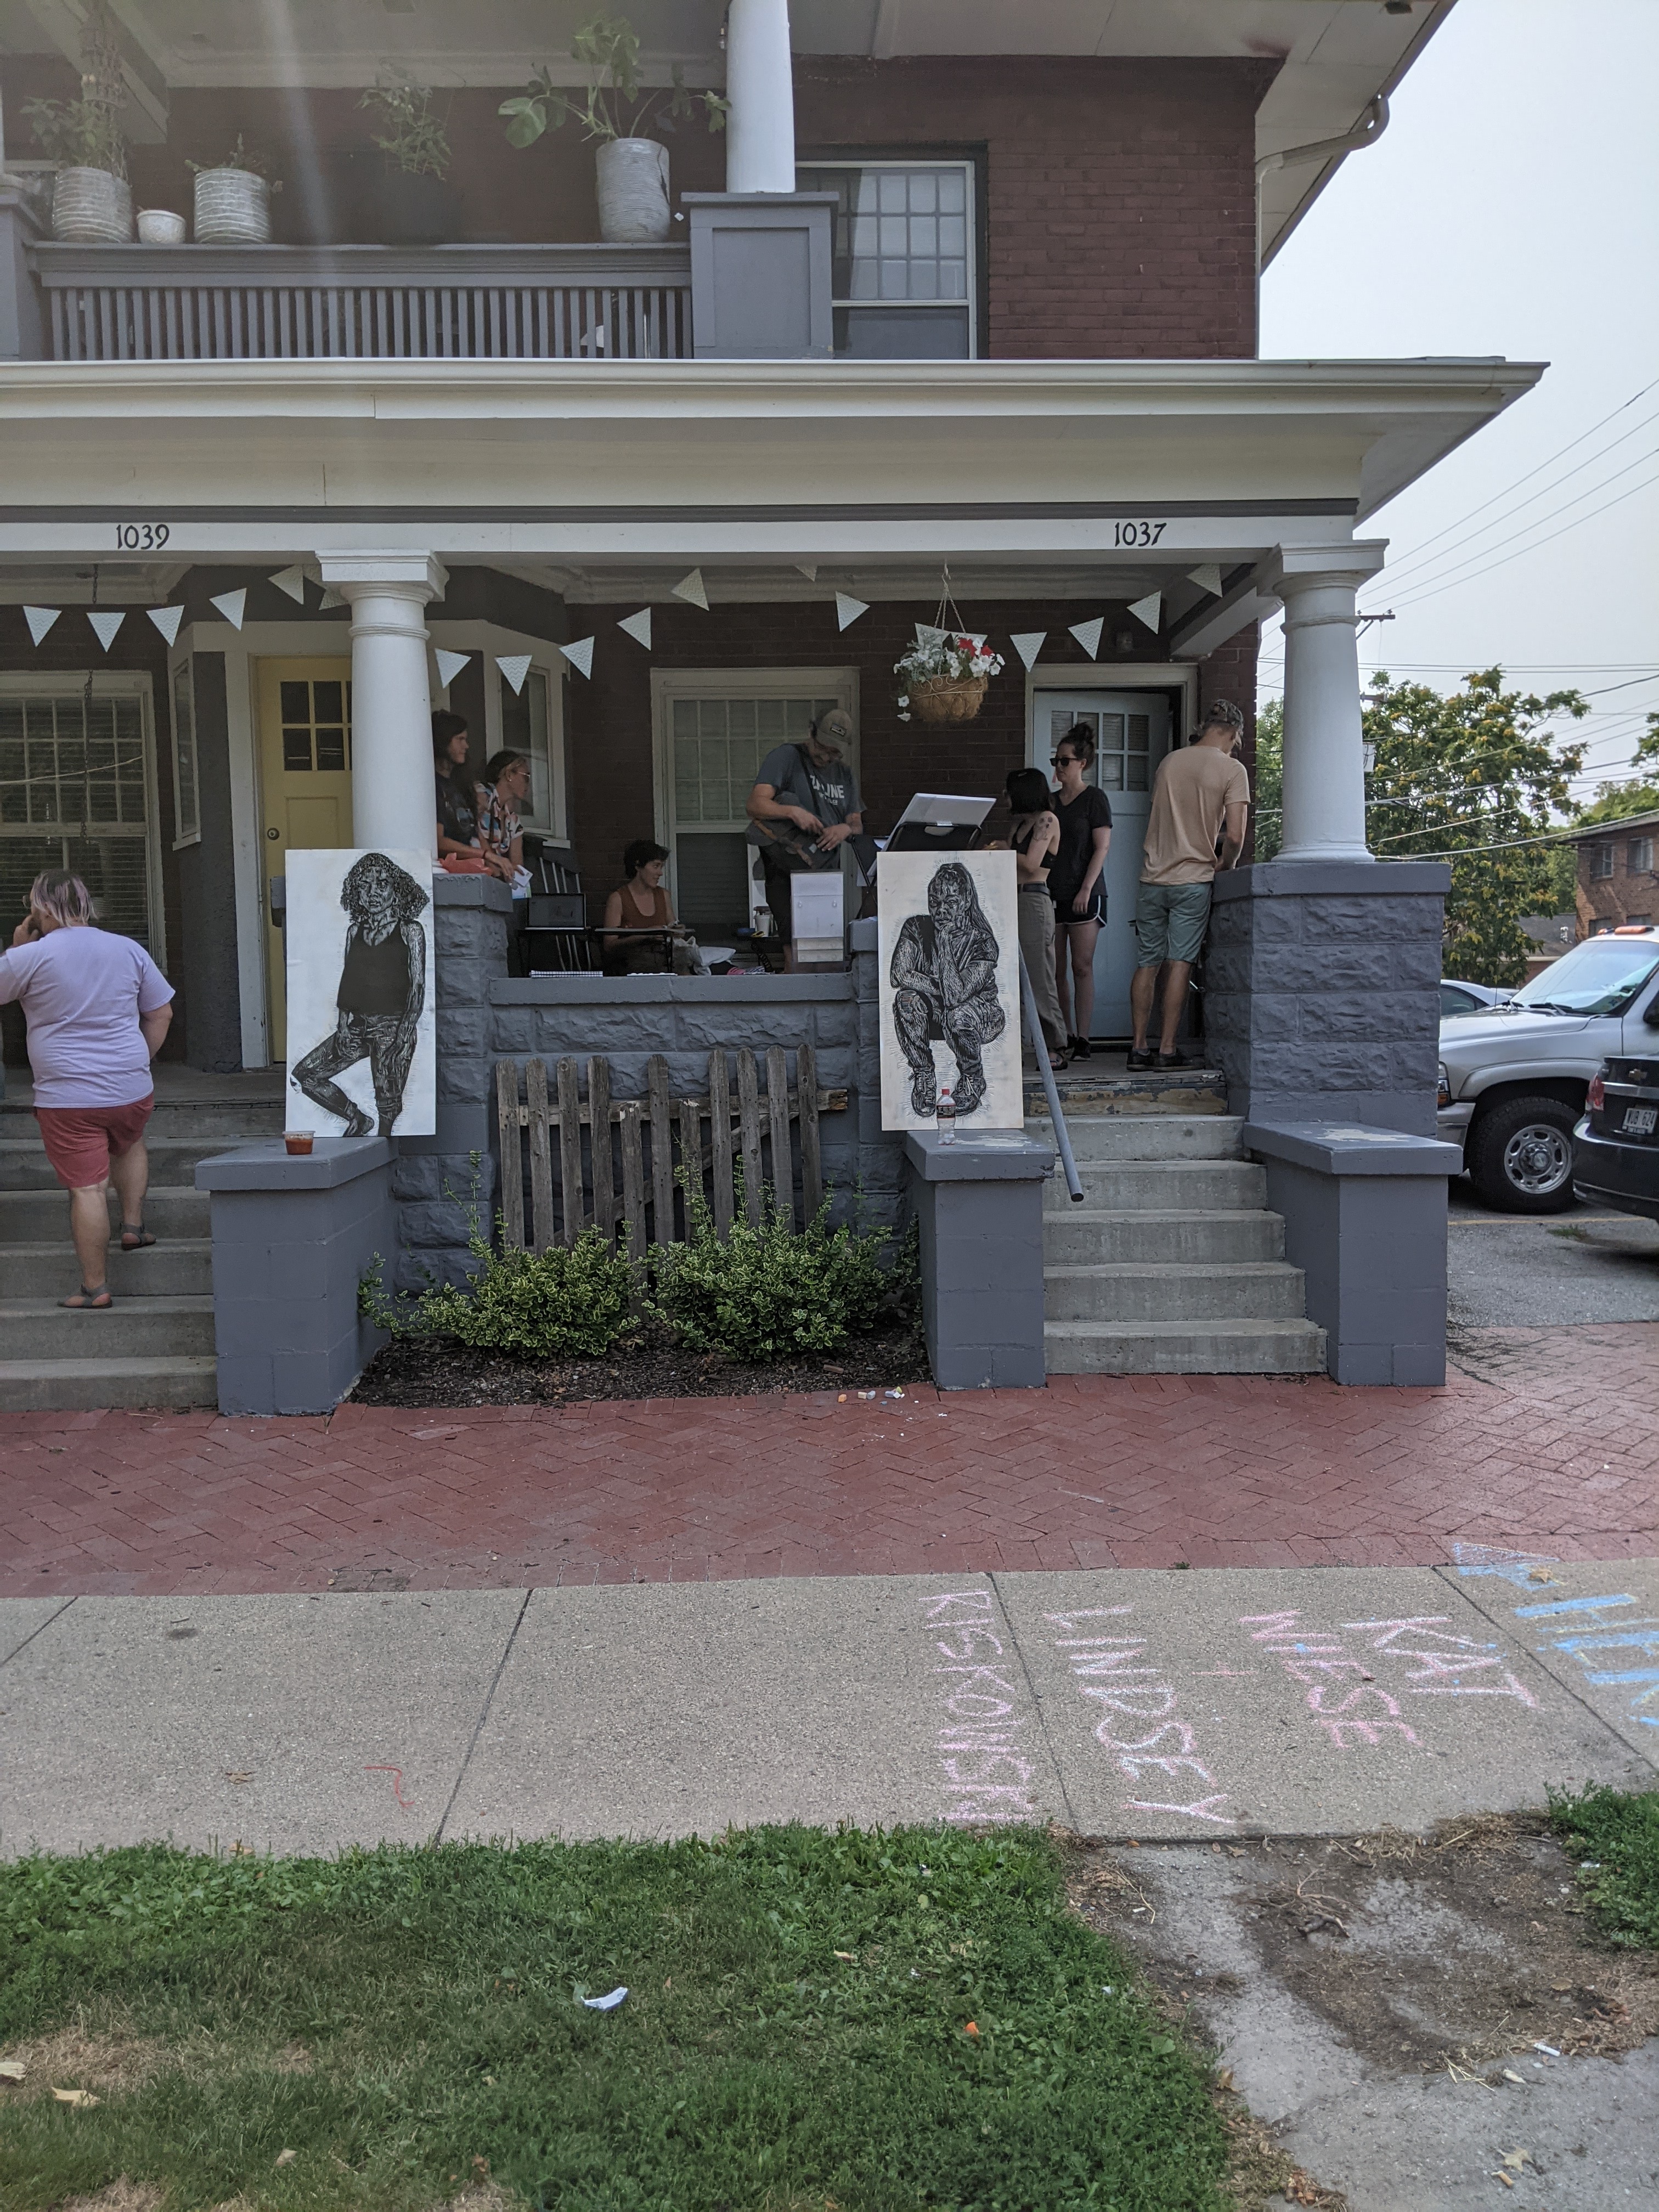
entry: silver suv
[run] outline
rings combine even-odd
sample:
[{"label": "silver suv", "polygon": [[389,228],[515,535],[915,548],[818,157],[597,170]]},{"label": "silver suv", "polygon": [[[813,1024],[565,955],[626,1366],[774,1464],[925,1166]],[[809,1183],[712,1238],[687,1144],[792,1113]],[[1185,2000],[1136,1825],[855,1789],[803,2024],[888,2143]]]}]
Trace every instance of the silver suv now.
[{"label": "silver suv", "polygon": [[1572,1131],[1584,1108],[1587,1086],[1605,1058],[1652,1054],[1659,1025],[1659,929],[1626,928],[1583,940],[1522,988],[1510,1002],[1483,1014],[1462,1014],[1443,1021],[1440,1032],[1438,1134],[1463,1147],[1465,1167],[1478,1191],[1490,1203],[1513,1212],[1547,1214],[1571,1204]]}]

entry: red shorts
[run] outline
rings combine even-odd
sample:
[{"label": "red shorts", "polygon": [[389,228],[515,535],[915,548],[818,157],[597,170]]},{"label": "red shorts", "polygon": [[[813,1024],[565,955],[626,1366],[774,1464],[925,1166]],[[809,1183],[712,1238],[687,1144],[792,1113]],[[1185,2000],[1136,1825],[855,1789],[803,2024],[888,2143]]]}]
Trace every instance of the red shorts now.
[{"label": "red shorts", "polygon": [[46,1155],[60,1184],[71,1189],[93,1187],[107,1181],[111,1158],[124,1155],[142,1138],[155,1106],[154,1092],[142,1099],[117,1106],[34,1109]]}]

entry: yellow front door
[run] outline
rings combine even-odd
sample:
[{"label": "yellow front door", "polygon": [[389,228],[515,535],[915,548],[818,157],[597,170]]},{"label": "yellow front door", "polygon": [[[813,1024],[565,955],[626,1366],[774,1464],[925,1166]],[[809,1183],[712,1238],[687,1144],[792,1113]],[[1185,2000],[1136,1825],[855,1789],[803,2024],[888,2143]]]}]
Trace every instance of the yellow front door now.
[{"label": "yellow front door", "polygon": [[[345,659],[261,660],[258,688],[265,878],[287,873],[287,854],[294,849],[349,848],[352,840],[350,661]],[[267,953],[271,1058],[279,1061],[286,1058],[284,948],[283,934],[271,920],[267,891]]]}]

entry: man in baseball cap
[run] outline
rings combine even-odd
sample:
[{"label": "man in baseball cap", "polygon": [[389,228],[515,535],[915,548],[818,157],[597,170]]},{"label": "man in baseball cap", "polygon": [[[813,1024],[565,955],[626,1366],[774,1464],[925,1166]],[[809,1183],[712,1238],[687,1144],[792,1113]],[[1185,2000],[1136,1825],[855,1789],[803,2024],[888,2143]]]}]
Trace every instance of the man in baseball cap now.
[{"label": "man in baseball cap", "polygon": [[854,777],[842,757],[854,733],[851,715],[839,706],[825,712],[811,726],[804,743],[785,743],[772,749],[763,760],[747,802],[750,842],[760,849],[768,902],[786,942],[793,937],[790,878],[794,872],[838,866],[837,848],[863,832],[862,802]]}]

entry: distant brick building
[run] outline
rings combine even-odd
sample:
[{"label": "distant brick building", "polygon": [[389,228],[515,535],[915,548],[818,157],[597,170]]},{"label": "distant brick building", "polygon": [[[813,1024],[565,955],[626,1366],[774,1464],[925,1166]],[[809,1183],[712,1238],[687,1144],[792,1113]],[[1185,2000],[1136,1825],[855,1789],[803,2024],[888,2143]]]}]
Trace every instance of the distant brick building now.
[{"label": "distant brick building", "polygon": [[1577,908],[1582,930],[1586,935],[1620,926],[1651,926],[1659,917],[1659,870],[1656,870],[1656,854],[1659,853],[1659,810],[1588,830],[1575,842],[1577,850]]}]

